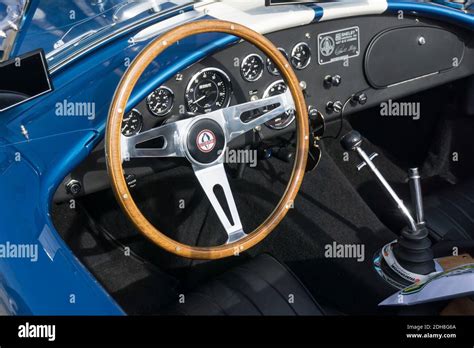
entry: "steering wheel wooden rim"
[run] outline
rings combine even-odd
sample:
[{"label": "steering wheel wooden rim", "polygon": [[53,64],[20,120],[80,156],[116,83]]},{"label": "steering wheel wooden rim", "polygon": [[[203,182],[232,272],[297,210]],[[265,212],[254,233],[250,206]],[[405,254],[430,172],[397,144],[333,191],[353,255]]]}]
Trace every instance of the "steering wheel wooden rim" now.
[{"label": "steering wheel wooden rim", "polygon": [[[112,188],[119,204],[125,213],[139,231],[158,246],[172,253],[183,257],[195,259],[218,259],[238,254],[254,246],[270,234],[293,206],[293,202],[301,185],[305,171],[309,144],[309,129],[306,104],[297,77],[286,59],[272,43],[262,35],[242,25],[226,21],[214,20],[201,20],[176,27],[153,41],[138,54],[124,74],[115,92],[109,112],[105,137],[107,166]],[[201,247],[187,245],[176,241],[164,234],[152,225],[143,215],[133,200],[124,176],[122,165],[121,140],[121,129],[122,121],[128,100],[136,83],[144,71],[155,58],[171,45],[189,36],[203,33],[218,32],[230,34],[241,38],[259,48],[266,56],[272,60],[281,73],[292,95],[295,106],[295,120],[297,128],[297,139],[295,159],[291,175],[284,194],[275,208],[263,223],[245,237],[235,242],[219,246]]]}]

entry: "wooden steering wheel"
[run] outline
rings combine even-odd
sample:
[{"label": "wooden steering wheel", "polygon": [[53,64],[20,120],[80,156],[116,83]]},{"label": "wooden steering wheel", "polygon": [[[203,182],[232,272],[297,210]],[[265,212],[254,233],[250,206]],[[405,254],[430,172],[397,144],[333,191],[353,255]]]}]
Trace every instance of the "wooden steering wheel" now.
[{"label": "wooden steering wheel", "polygon": [[[240,24],[216,20],[202,20],[179,26],[154,40],[135,58],[123,76],[115,92],[108,115],[106,134],[106,160],[112,187],[120,206],[139,231],[157,245],[174,254],[193,259],[217,259],[239,254],[260,242],[272,231],[285,216],[291,207],[300,187],[305,171],[308,152],[309,134],[307,110],[304,98],[297,77],[286,59],[270,41],[260,34]],[[169,46],[189,36],[208,32],[218,32],[230,34],[242,38],[260,49],[279,69],[288,87],[286,93],[221,109],[201,115],[160,126],[130,137],[123,136],[121,132],[122,121],[127,102],[137,81],[150,63]],[[193,167],[196,176],[217,214],[228,235],[227,244],[208,247],[200,247],[183,244],[165,235],[152,225],[143,215],[133,200],[124,177],[122,163],[123,159],[136,157],[186,157]],[[227,143],[238,136],[274,118],[293,108],[296,114],[297,138],[296,154],[291,176],[283,196],[273,211],[260,226],[250,233],[246,234],[243,229],[223,164],[223,158]],[[221,185],[231,216],[230,220],[213,191],[216,185]],[[136,145],[158,138],[162,139],[162,148],[143,148]],[[247,122],[241,120],[241,114],[257,109],[263,111],[259,116]]]}]

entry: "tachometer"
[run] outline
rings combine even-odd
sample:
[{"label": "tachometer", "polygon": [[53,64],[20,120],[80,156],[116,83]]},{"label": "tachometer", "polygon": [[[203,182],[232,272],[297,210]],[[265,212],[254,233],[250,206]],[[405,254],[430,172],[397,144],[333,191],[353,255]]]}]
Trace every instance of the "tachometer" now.
[{"label": "tachometer", "polygon": [[143,121],[141,113],[137,110],[136,109],[132,109],[129,113],[124,116],[122,123],[122,134],[125,136],[131,136],[136,134],[140,132],[143,126]]},{"label": "tachometer", "polygon": [[[292,123],[295,118],[295,111],[291,109],[288,111],[265,123],[266,126],[273,129],[282,129],[286,127]],[[268,86],[264,93],[263,98],[274,96],[286,92],[287,88],[286,83],[282,80],[277,80]]]},{"label": "tachometer", "polygon": [[307,43],[303,42],[299,42],[301,43],[296,44],[292,50],[291,55],[291,62],[294,68],[298,69],[299,70],[306,68],[309,64],[311,60],[311,51]]},{"label": "tachometer", "polygon": [[231,100],[232,88],[230,79],[226,73],[219,69],[213,68],[206,68],[193,76],[189,82],[185,94],[185,100],[188,111],[194,114],[201,114],[213,111],[228,106]]},{"label": "tachometer", "polygon": [[162,86],[151,93],[147,98],[147,104],[148,108],[153,115],[158,116],[164,116],[170,112],[173,106],[174,100],[174,95],[171,89],[167,88],[169,87]]},{"label": "tachometer", "polygon": [[243,59],[241,66],[241,74],[243,78],[247,81],[252,82],[256,81],[262,76],[264,69],[264,62],[262,58],[257,54],[250,54]]}]

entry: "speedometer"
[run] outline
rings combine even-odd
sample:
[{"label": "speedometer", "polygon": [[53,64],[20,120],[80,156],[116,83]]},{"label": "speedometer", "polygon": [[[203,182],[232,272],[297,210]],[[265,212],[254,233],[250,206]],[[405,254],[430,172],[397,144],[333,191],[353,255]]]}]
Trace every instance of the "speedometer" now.
[{"label": "speedometer", "polygon": [[232,88],[230,79],[226,73],[219,69],[213,68],[208,68],[200,71],[192,77],[187,86],[185,94],[185,101],[188,111],[194,114],[201,114],[213,111],[228,106],[230,102],[232,92]]},{"label": "speedometer", "polygon": [[[291,124],[295,118],[295,112],[292,108],[286,112],[271,120],[264,124],[268,127],[277,130],[285,128]],[[278,95],[286,92],[287,86],[283,80],[277,80],[268,86],[263,95],[263,98],[267,98],[269,97]]]}]

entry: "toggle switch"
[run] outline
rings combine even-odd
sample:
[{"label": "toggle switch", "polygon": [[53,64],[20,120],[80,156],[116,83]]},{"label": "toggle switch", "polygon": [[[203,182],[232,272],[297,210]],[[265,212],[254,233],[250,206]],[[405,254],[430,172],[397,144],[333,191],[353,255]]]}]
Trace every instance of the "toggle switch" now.
[{"label": "toggle switch", "polygon": [[340,75],[336,74],[334,75],[326,75],[324,78],[324,85],[327,87],[336,87],[340,85],[342,81],[342,77]]},{"label": "toggle switch", "polygon": [[343,105],[341,101],[330,101],[326,104],[326,108],[328,112],[332,112],[341,113],[343,108]]}]

